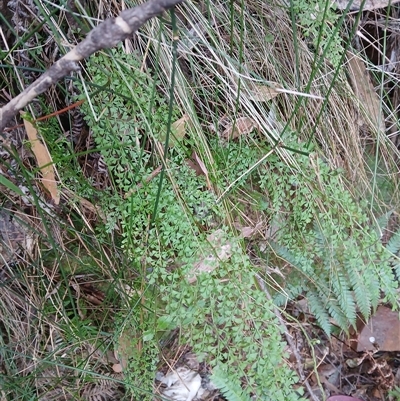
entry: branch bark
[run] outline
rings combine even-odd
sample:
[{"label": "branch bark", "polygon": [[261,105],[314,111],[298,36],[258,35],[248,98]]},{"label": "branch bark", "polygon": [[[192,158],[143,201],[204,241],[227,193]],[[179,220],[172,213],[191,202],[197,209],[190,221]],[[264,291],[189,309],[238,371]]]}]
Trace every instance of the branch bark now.
[{"label": "branch bark", "polygon": [[74,71],[79,71],[79,61],[87,58],[95,52],[102,49],[113,47],[130,36],[150,19],[173,7],[178,4],[183,3],[184,0],[149,0],[149,1],[134,8],[122,11],[118,17],[107,19],[91,31],[84,40],[49,68],[46,72],[27,88],[3,107],[0,110],[0,133],[2,132],[11,119],[37,96],[45,91],[60,80]]}]

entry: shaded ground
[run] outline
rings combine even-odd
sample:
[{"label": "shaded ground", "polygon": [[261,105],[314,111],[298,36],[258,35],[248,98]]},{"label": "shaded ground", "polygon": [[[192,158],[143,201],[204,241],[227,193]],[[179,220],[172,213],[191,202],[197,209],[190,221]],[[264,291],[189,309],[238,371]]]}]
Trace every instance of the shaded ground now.
[{"label": "shaded ground", "polygon": [[[2,265],[1,276],[5,297],[15,317],[19,319],[20,338],[13,333],[5,340],[15,358],[15,364],[28,371],[35,368],[35,361],[18,360],[15,355],[30,355],[30,350],[18,348],[19,339],[28,333],[26,327],[41,318],[29,300],[29,294],[46,299],[59,291],[62,302],[68,296],[76,302],[67,307],[66,314],[74,309],[90,331],[91,323],[95,327],[106,316],[113,315],[118,309],[110,295],[109,282],[101,273],[124,261],[118,238],[103,242],[98,241],[92,231],[103,218],[95,206],[96,199],[79,198],[65,190],[59,207],[53,204],[49,195],[40,184],[34,188],[27,188],[27,197],[15,197],[7,187],[1,188],[8,197],[4,199],[0,213],[0,224]],[[310,389],[309,399],[317,400],[333,394],[347,394],[367,401],[388,400],[388,391],[400,385],[398,349],[357,351],[357,337],[362,331],[362,324],[358,333],[352,333],[353,343],[340,333],[328,339],[317,326],[307,307],[305,299],[288,305],[285,312],[286,327],[293,340],[294,349],[288,346],[289,361]],[[108,171],[100,154],[96,151],[91,135],[78,106],[57,117],[75,153],[79,154],[77,169],[81,169],[83,177],[97,190],[111,187]],[[386,9],[364,13],[361,25],[368,34],[359,40],[358,47],[364,48],[372,63],[378,66],[382,64],[382,50],[385,46],[386,57],[393,61],[393,79],[385,84],[396,118],[399,99],[397,80],[397,62],[398,40],[396,31],[383,25]],[[99,393],[105,399],[116,399],[125,393],[120,381],[124,378],[115,368],[120,362],[113,354],[113,346],[108,344],[108,353],[91,348],[89,341],[79,349],[62,347],[62,352],[72,359],[77,356],[84,361],[95,360],[90,368],[107,380],[80,388],[80,383],[73,383],[83,398],[92,399]],[[22,167],[29,171],[36,169],[34,155],[24,146],[25,136],[24,127],[20,127],[3,134],[3,162],[0,167],[3,175],[18,185],[13,170]],[[205,388],[211,367],[194,359],[190,347],[179,344],[177,331],[163,346],[164,359],[157,370],[167,376],[169,368],[186,367],[200,374]],[[24,68],[25,86],[33,81],[38,74],[35,68],[46,68],[58,56],[54,40],[48,40],[41,50],[39,65],[26,49],[18,53],[17,65]],[[25,32],[39,11],[29,2],[19,2],[10,7],[0,2],[0,7],[15,32]],[[45,95],[45,101],[32,104],[38,115],[49,114],[48,105],[53,110],[61,110],[75,103],[70,94],[57,89]],[[57,338],[61,335],[48,324],[34,341],[44,341],[50,354],[58,353]],[[44,399],[65,396],[63,388],[70,388],[74,378],[64,378]],[[44,275],[48,285],[41,294],[35,290],[30,291],[29,284],[39,275]],[[8,79],[9,86],[1,92],[0,105],[5,103],[17,89]],[[64,376],[63,368],[50,366],[41,376]],[[76,265],[87,259],[96,260],[95,268],[88,263],[88,272],[82,274]],[[387,242],[397,227],[397,216],[394,212],[393,221],[382,240]],[[68,31],[69,40],[78,40],[82,33],[73,30],[76,23],[70,21]],[[43,37],[32,35],[27,46],[32,49],[37,45],[43,46]],[[209,387],[202,400],[225,399]],[[11,45],[17,40],[14,34],[3,24],[6,42]],[[396,146],[398,136],[395,125],[387,130]],[[68,277],[62,277],[63,273],[57,267],[58,262],[68,267]],[[49,381],[39,378],[35,385],[39,387],[48,385]],[[51,247],[62,249],[62,256],[51,254]],[[398,16],[398,9],[394,6],[391,10],[391,21]],[[39,203],[37,195],[42,189],[46,203]],[[104,15],[118,13],[110,5]],[[50,317],[54,316],[58,306],[54,304],[54,310],[47,311]],[[393,329],[392,336],[399,341],[399,332]],[[248,240],[249,255],[252,251],[252,239]],[[201,111],[204,106],[199,99],[197,108]],[[44,265],[35,264],[40,259]],[[187,67],[188,79],[192,78]],[[156,386],[164,387],[159,381]],[[2,373],[8,371],[2,366]],[[74,332],[67,333],[73,338]],[[95,330],[90,334],[96,336]],[[300,364],[303,372],[298,370]]]}]

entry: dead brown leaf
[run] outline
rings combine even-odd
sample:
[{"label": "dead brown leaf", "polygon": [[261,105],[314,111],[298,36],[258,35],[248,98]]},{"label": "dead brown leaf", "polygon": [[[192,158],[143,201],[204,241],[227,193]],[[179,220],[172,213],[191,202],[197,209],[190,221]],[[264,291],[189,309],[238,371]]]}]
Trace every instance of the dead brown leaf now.
[{"label": "dead brown leaf", "polygon": [[235,228],[240,232],[240,236],[243,238],[249,238],[251,237],[260,230],[263,225],[263,223],[262,222],[258,222],[255,226],[243,226],[239,223],[234,223]]},{"label": "dead brown leaf", "polygon": [[195,171],[197,175],[204,175],[206,179],[207,183],[207,187],[210,191],[212,188],[211,183],[209,179],[208,169],[206,167],[204,163],[200,158],[195,151],[191,154],[191,159],[186,160],[187,165]]},{"label": "dead brown leaf", "polygon": [[278,89],[283,89],[282,85],[275,82],[268,82],[268,84],[260,84],[249,81],[247,84],[247,90],[250,100],[254,101],[263,102],[271,100],[277,96],[282,92]]},{"label": "dead brown leaf", "polygon": [[38,137],[37,133],[37,129],[28,121],[24,118],[24,123],[27,134],[31,147],[32,152],[35,156],[38,166],[42,174],[42,178],[41,181],[46,190],[48,191],[55,205],[58,205],[60,200],[60,194],[57,188],[57,185],[53,163],[51,156],[46,146],[41,141]]},{"label": "dead brown leaf", "polygon": [[383,114],[379,97],[375,90],[372,82],[363,60],[357,55],[348,51],[347,54],[348,64],[348,68],[347,68],[351,84],[353,91],[359,102],[360,109],[360,113],[367,125],[381,132],[385,132],[385,120]]},{"label": "dead brown leaf", "polygon": [[[174,135],[174,138],[175,142],[179,142],[185,137],[186,133],[186,127],[187,123],[189,120],[189,116],[186,114],[172,124],[172,131]],[[173,146],[173,144],[170,145]]]},{"label": "dead brown leaf", "polygon": [[[169,138],[169,147],[173,147],[183,140],[182,139],[186,136],[187,130],[187,124],[190,119],[188,115],[186,114],[185,114],[171,125],[171,134]],[[165,143],[166,139],[166,135],[162,133],[160,135],[160,141]]]},{"label": "dead brown leaf", "polygon": [[76,201],[79,205],[77,209],[80,213],[82,209],[86,211],[87,212],[95,214],[93,215],[97,215],[102,219],[103,223],[107,221],[107,217],[100,207],[96,206],[91,202],[75,193],[67,188],[63,188],[62,192],[65,198],[69,200],[73,205]]},{"label": "dead brown leaf", "polygon": [[211,190],[211,184],[209,178],[208,171],[204,163],[197,154],[196,152],[193,152],[193,158],[197,163],[206,178],[207,184],[208,189]]},{"label": "dead brown leaf", "polygon": [[378,349],[381,351],[392,352],[396,352],[400,351],[400,326],[399,313],[390,309],[390,308],[383,306],[379,306],[376,313],[364,327],[361,331],[358,342],[357,349],[358,352],[365,351],[375,351]]},{"label": "dead brown leaf", "polygon": [[119,373],[120,373],[124,370],[123,369],[122,365],[118,363],[119,364],[113,364],[112,368],[114,372]]},{"label": "dead brown leaf", "polygon": [[133,342],[132,340],[136,334],[127,328],[125,328],[121,333],[116,346],[115,350],[115,354],[116,358],[121,366],[117,367],[117,370],[121,369],[121,371],[125,371],[127,368],[129,359],[134,356],[134,353],[138,351],[135,348],[132,344]]},{"label": "dead brown leaf", "polygon": [[226,140],[236,139],[242,135],[246,135],[250,133],[254,130],[259,128],[259,127],[256,121],[249,117],[241,117],[228,124],[223,132],[222,131],[221,137]]}]

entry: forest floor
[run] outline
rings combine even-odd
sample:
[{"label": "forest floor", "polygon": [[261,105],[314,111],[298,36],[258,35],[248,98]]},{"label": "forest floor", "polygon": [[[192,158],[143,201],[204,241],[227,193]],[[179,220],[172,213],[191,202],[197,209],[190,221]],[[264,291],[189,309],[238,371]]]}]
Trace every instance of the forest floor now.
[{"label": "forest floor", "polygon": [[[37,98],[0,136],[0,400],[85,400],[286,400],[375,401],[400,399],[400,322],[398,313],[400,268],[398,111],[400,96],[398,81],[400,55],[398,33],[399,6],[364,2],[359,12],[360,4],[311,0],[271,3],[215,0],[203,2],[190,1],[147,23],[139,32],[114,49],[101,51],[82,63],[80,71]],[[1,54],[0,107],[27,87],[101,21],[138,2],[93,2],[63,1],[62,6],[37,0],[0,1]]]}]

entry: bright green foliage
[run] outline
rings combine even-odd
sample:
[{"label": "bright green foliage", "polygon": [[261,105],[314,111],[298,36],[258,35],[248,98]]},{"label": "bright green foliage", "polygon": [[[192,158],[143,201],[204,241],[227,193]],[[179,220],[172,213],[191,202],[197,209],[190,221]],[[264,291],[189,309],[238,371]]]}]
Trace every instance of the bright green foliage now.
[{"label": "bright green foliage", "polygon": [[339,65],[343,51],[342,40],[338,31],[334,31],[340,16],[335,11],[335,3],[324,0],[294,0],[290,3],[293,5],[293,12],[304,30],[304,35],[311,38],[313,44],[320,54],[324,53],[335,67]]},{"label": "bright green foliage", "polygon": [[[188,271],[210,252],[210,245],[206,239],[210,232],[205,232],[203,228],[221,219],[221,211],[212,192],[204,190],[204,178],[198,176],[184,163],[187,156],[183,147],[170,150],[166,174],[162,182],[158,177],[146,180],[159,162],[155,156],[145,150],[145,143],[151,148],[167,129],[168,107],[156,90],[154,80],[144,72],[139,72],[139,65],[134,56],[114,51],[112,58],[102,55],[92,58],[88,70],[97,85],[112,84],[113,93],[102,92],[91,97],[91,107],[85,105],[86,117],[115,183],[115,190],[106,206],[110,232],[116,224],[122,231],[122,244],[131,261],[131,265],[142,278],[142,284],[156,290],[154,297],[160,301],[152,313],[141,314],[140,325],[134,310],[126,319],[125,324],[136,328],[136,339],[149,346],[144,348],[140,358],[130,357],[130,369],[133,373],[126,383],[137,397],[144,397],[154,376],[155,347],[159,329],[180,327],[182,339],[188,343],[213,366],[229,366],[229,377],[239,386],[244,379],[247,384],[244,395],[256,394],[263,400],[298,400],[291,387],[298,379],[283,361],[284,347],[281,330],[273,311],[273,305],[257,287],[250,262],[234,239],[227,235],[225,240],[232,244],[232,255],[229,262],[221,263],[214,273],[200,276],[195,286],[186,281]],[[240,163],[240,152],[221,154],[220,162]],[[240,169],[248,169],[252,161],[248,156]],[[158,315],[158,328],[149,318]],[[174,120],[180,116],[173,110]],[[93,115],[102,116],[97,122]],[[231,168],[226,173],[239,171]],[[140,303],[135,308],[145,308]],[[142,373],[144,377],[140,386]]]},{"label": "bright green foliage", "polygon": [[78,162],[78,155],[75,153],[72,145],[62,132],[61,132],[57,121],[52,118],[47,121],[36,123],[36,126],[40,135],[45,141],[53,161],[57,168],[57,172],[60,176],[62,184],[70,190],[82,197],[87,199],[91,199],[94,197],[102,197],[102,194],[95,190],[91,183],[86,179]]},{"label": "bright green foliage", "polygon": [[2,185],[4,186],[11,191],[12,191],[21,196],[24,196],[24,194],[18,186],[17,186],[9,180],[1,175],[0,176],[0,185]]},{"label": "bright green foliage", "polygon": [[400,249],[400,231],[396,231],[389,241],[386,247],[387,250],[391,253],[395,255],[396,255],[399,253]]},{"label": "bright green foliage", "polygon": [[[154,181],[144,186],[128,199],[119,211],[123,218],[122,225],[125,231],[131,234],[123,240],[123,245],[128,251],[132,259],[138,263],[144,264],[152,269],[151,282],[155,282],[167,274],[171,277],[179,273],[169,274],[166,269],[178,263],[182,265],[193,263],[201,244],[204,240],[204,236],[200,233],[198,224],[203,224],[212,217],[212,211],[216,211],[215,200],[210,192],[203,192],[201,184],[192,172],[184,165],[175,165],[175,175],[185,177],[185,181],[180,180],[177,184],[185,203],[180,203],[170,183],[164,181],[163,189],[158,198],[158,212],[153,220],[153,224],[149,227],[148,216],[151,216],[154,210],[154,202],[158,195],[158,182]],[[144,231],[148,237],[148,241],[144,243],[143,238]]]},{"label": "bright green foliage", "polygon": [[[111,84],[112,92],[101,91],[91,97],[91,107],[85,106],[88,121],[115,184],[115,191],[109,195],[106,207],[110,232],[116,225],[122,229],[122,244],[136,272],[140,274],[144,284],[157,290],[163,309],[155,308],[151,316],[158,316],[158,325],[142,320],[138,342],[156,335],[161,326],[180,327],[182,339],[188,343],[213,366],[218,366],[225,375],[219,375],[222,389],[231,400],[249,397],[254,394],[263,400],[285,400],[298,399],[291,386],[298,380],[283,362],[282,332],[273,311],[274,306],[257,287],[251,262],[235,239],[226,230],[226,239],[231,245],[232,255],[229,261],[220,262],[214,273],[200,276],[195,285],[189,285],[186,279],[188,271],[210,252],[205,227],[222,220],[223,213],[211,191],[204,191],[205,181],[185,164],[188,151],[181,145],[170,150],[166,175],[162,181],[157,177],[146,180],[161,162],[150,151],[158,139],[165,138],[169,111],[166,102],[155,89],[156,82],[146,72],[141,72],[135,56],[113,51],[113,57],[101,55],[92,59],[88,69],[97,85]],[[377,305],[383,291],[389,302],[396,304],[397,285],[390,262],[390,253],[382,246],[377,231],[370,226],[366,206],[356,202],[344,185],[340,171],[334,170],[313,153],[308,157],[296,154],[296,166],[291,166],[274,153],[254,170],[250,169],[269,150],[232,141],[222,146],[216,144],[214,158],[217,171],[221,171],[227,184],[249,171],[229,194],[234,196],[237,188],[246,190],[249,183],[261,194],[263,209],[272,223],[279,225],[273,246],[275,252],[292,265],[283,287],[291,300],[306,295],[311,311],[327,334],[333,331],[331,318],[344,331],[355,325],[358,311],[367,319]],[[140,391],[146,392],[154,374],[157,344],[149,341],[140,359],[131,358],[132,371],[140,372],[135,366],[147,358],[146,369],[150,372]],[[228,377],[238,386],[230,392],[223,383]],[[138,381],[132,376],[128,382],[137,394]],[[399,246],[394,238],[387,248],[397,250]],[[287,299],[278,293],[274,301],[279,304]],[[244,380],[246,385],[241,394],[239,384]],[[174,121],[179,118],[178,111],[173,110]],[[102,117],[97,122],[93,115]]]},{"label": "bright green foliage", "polygon": [[[293,393],[292,386],[298,379],[293,371],[289,370],[282,360],[284,346],[281,329],[273,310],[273,304],[266,299],[264,294],[255,287],[255,278],[251,271],[251,263],[238,246],[234,247],[231,261],[219,267],[213,276],[206,276],[199,278],[197,286],[182,285],[171,290],[166,308],[171,321],[182,328],[182,335],[192,346],[197,355],[206,355],[210,363],[220,369],[217,375],[229,400],[241,399],[248,400],[251,394],[256,394],[258,399],[267,400],[298,400],[299,396]],[[245,391],[241,393],[239,383],[245,378],[247,385]],[[233,382],[233,386],[230,390],[222,383]]]},{"label": "bright green foliage", "polygon": [[[96,115],[93,115],[89,104],[85,104],[86,120],[92,128],[96,143],[100,149],[118,188],[123,192],[127,192],[136,186],[146,174],[152,171],[149,167],[150,155],[144,148],[146,141],[159,137],[167,129],[168,117],[168,105],[164,98],[158,95],[155,82],[145,73],[141,71],[139,62],[134,54],[127,54],[113,49],[110,56],[99,54],[92,58],[88,69],[93,80],[98,86],[106,86],[105,90],[89,98]],[[177,119],[176,110],[172,118]]]},{"label": "bright green foliage", "polygon": [[252,399],[246,394],[245,394],[240,385],[240,383],[234,382],[231,375],[227,372],[222,369],[217,365],[213,370],[213,374],[211,378],[215,386],[221,390],[221,391],[229,401],[249,401]]},{"label": "bright green foliage", "polygon": [[393,235],[386,246],[386,249],[391,256],[389,256],[389,262],[396,274],[397,279],[399,280],[400,278],[400,229],[393,234]]},{"label": "bright green foliage", "polygon": [[[362,204],[356,204],[348,191],[344,188],[339,172],[331,170],[322,160],[311,154],[310,158],[298,158],[299,169],[290,168],[278,159],[271,158],[266,170],[268,174],[260,174],[260,186],[266,189],[269,196],[271,210],[282,213],[287,218],[278,232],[273,248],[277,254],[291,264],[292,269],[287,278],[288,286],[286,290],[292,300],[300,295],[307,296],[310,309],[326,332],[330,333],[332,329],[329,318],[333,318],[339,327],[345,331],[356,323],[356,314],[358,309],[367,320],[373,309],[377,307],[382,291],[393,305],[397,304],[396,291],[398,285],[389,262],[389,253],[381,244],[378,234],[368,223],[368,217]],[[277,295],[277,302],[282,303],[282,295]],[[391,250],[397,250],[394,238]]]}]

